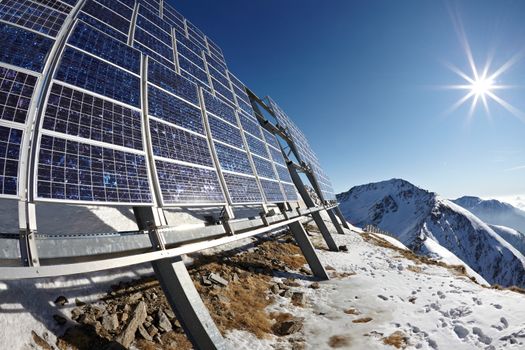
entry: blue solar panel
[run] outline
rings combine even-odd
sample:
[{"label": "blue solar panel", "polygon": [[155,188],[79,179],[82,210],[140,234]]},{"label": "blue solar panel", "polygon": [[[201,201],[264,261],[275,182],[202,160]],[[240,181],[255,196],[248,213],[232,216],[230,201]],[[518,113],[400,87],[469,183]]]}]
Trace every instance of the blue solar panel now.
[{"label": "blue solar panel", "polygon": [[262,194],[261,194],[255,178],[227,173],[225,173],[224,176],[229,195],[231,199],[234,204],[251,203],[259,203],[263,201]]},{"label": "blue solar panel", "polygon": [[272,159],[275,163],[280,164],[284,166],[286,166],[286,162],[283,156],[281,151],[271,148],[269,148],[269,149],[271,156]]},{"label": "blue solar panel", "polygon": [[168,204],[187,203],[219,203],[225,201],[216,171],[202,168],[194,167],[157,160],[155,163],[164,203]]},{"label": "blue solar panel", "polygon": [[260,180],[266,200],[271,203],[278,203],[286,201],[285,197],[284,196],[279,183],[277,182],[264,179]]},{"label": "blue solar panel", "polygon": [[166,67],[174,71],[176,69],[173,61],[170,61],[166,59],[162,56],[158,54],[153,50],[144,45],[143,45],[137,41],[134,41],[133,46],[136,49],[160,63]]},{"label": "blue solar panel", "polygon": [[151,139],[154,155],[175,160],[212,167],[213,163],[207,139],[203,136],[197,135],[152,119],[150,123]]},{"label": "blue solar panel", "polygon": [[99,3],[112,10],[113,11],[129,20],[130,20],[133,12],[131,8],[127,6],[124,5],[118,1],[112,0],[95,0]]},{"label": "blue solar panel", "polygon": [[234,98],[233,94],[230,89],[226,87],[217,81],[216,79],[212,78],[212,85],[215,91],[220,94],[225,98],[232,103],[234,103]]},{"label": "blue solar panel", "polygon": [[208,84],[196,78],[192,75],[183,70],[181,70],[180,73],[184,78],[192,82],[198,86],[203,88],[206,91],[211,93],[211,89]]},{"label": "blue solar panel", "polygon": [[74,30],[69,39],[68,43],[81,49],[118,65],[137,74],[140,74],[140,67],[141,57],[140,52],[121,42],[82,22],[78,22],[76,25]]},{"label": "blue solar panel", "polygon": [[196,85],[181,76],[175,72],[155,61],[150,59],[148,63],[148,77],[149,81],[169,91],[182,98],[197,105],[199,104],[199,102]]},{"label": "blue solar panel", "polygon": [[201,110],[180,99],[153,86],[149,85],[148,88],[148,104],[149,114],[184,128],[194,131],[203,135],[205,134],[203,123]]},{"label": "blue solar panel", "polygon": [[69,14],[71,10],[70,6],[58,0],[37,0],[34,2],[36,2],[59,11],[65,13],[65,14]]},{"label": "blue solar panel", "polygon": [[216,140],[218,140],[238,148],[244,149],[244,143],[242,138],[240,129],[230,124],[225,122],[220,119],[210,115],[208,119],[212,136]]},{"label": "blue solar panel", "polygon": [[37,80],[34,76],[19,72],[11,69],[0,67],[0,119],[16,122],[24,124],[26,122],[31,100]]},{"label": "blue solar panel", "polygon": [[92,0],[88,0],[85,4],[82,9],[88,14],[92,16],[106,24],[116,29],[122,33],[129,33],[130,22],[107,8],[99,4]]},{"label": "blue solar panel", "polygon": [[292,202],[297,201],[298,199],[297,191],[294,185],[293,184],[289,184],[284,183],[282,184],[286,197],[287,201]]},{"label": "blue solar panel", "polygon": [[253,173],[248,157],[247,152],[239,150],[219,143],[215,143],[215,147],[218,159],[222,169],[225,170],[239,173],[248,174],[252,175]]},{"label": "blue solar panel", "polygon": [[260,139],[262,139],[261,129],[258,123],[252,119],[246,117],[243,113],[239,114],[239,118],[244,131],[249,133],[255,136]]},{"label": "blue solar panel", "polygon": [[189,39],[187,38],[182,34],[177,32],[176,35],[176,40],[185,45],[185,46],[196,54],[200,56],[202,52],[203,51],[201,47]]},{"label": "blue solar panel", "polygon": [[40,5],[28,0],[3,0],[0,4],[0,19],[9,22],[55,37],[60,30],[66,17],[64,13],[55,10],[45,6]]},{"label": "blue solar panel", "polygon": [[226,76],[227,75],[226,66],[209,55],[205,55],[207,63],[224,75]]},{"label": "blue solar panel", "polygon": [[229,80],[223,75],[212,67],[209,67],[209,71],[211,76],[225,86],[229,88]]},{"label": "blue solar panel", "polygon": [[18,173],[18,169],[22,136],[22,131],[2,126],[0,126],[0,195],[6,195],[13,196],[17,195]]},{"label": "blue solar panel", "polygon": [[291,176],[287,167],[276,165],[276,169],[279,179],[284,182],[292,182]]},{"label": "blue solar panel", "polygon": [[148,32],[161,41],[170,46],[172,45],[172,39],[171,34],[170,34],[166,32],[146,18],[141,15],[140,15],[138,16],[137,17],[137,25]]},{"label": "blue solar panel", "polygon": [[2,46],[2,50],[0,50],[0,61],[24,68],[34,71],[42,72],[47,58],[53,44],[53,40],[29,31],[0,22],[0,42]]},{"label": "blue solar panel", "polygon": [[122,33],[115,29],[87,14],[83,12],[78,14],[78,19],[79,19],[116,39],[124,43],[127,43],[127,35]]},{"label": "blue solar panel", "polygon": [[205,70],[205,66],[204,61],[200,56],[196,54],[185,46],[179,43],[177,45],[177,50],[178,54],[183,56],[190,61],[195,64],[200,68],[204,70]]},{"label": "blue solar panel", "polygon": [[263,132],[264,138],[267,143],[268,144],[274,147],[278,150],[280,150],[280,145],[276,137],[271,133],[265,129],[263,129]]},{"label": "blue solar panel", "polygon": [[143,151],[141,113],[137,111],[67,87],[57,84],[53,84],[48,100],[43,123],[44,129],[50,130],[70,135],[103,142]]},{"label": "blue solar panel", "polygon": [[234,109],[219,99],[208,93],[204,92],[204,101],[205,107],[207,112],[211,113],[233,124],[237,124],[237,121],[235,115]]},{"label": "blue solar panel", "polygon": [[182,32],[184,32],[184,25],[183,18],[179,13],[174,10],[168,9],[167,4],[168,3],[164,2],[164,20],[173,26],[178,30]]},{"label": "blue solar panel", "polygon": [[254,137],[248,134],[245,134],[246,138],[249,149],[251,153],[258,155],[265,158],[269,158],[268,152],[265,143]]},{"label": "blue solar panel", "polygon": [[253,159],[257,173],[260,177],[264,177],[268,179],[273,179],[277,180],[277,177],[273,168],[273,166],[271,162],[262,158],[254,156]]},{"label": "blue solar panel", "polygon": [[199,80],[203,82],[208,83],[208,76],[206,72],[182,56],[179,56],[179,65],[182,70],[184,70],[192,75]]},{"label": "blue solar panel", "polygon": [[152,7],[147,5],[143,6],[144,2],[138,2],[142,5],[139,8],[139,14],[143,16],[150,21],[155,24],[166,32],[171,34],[171,26],[165,21],[161,18],[159,16],[158,12],[153,11]]},{"label": "blue solar panel", "polygon": [[74,201],[90,201],[120,203],[151,203],[152,199],[150,191],[145,156],[58,138],[42,135],[38,163],[38,197],[44,199],[50,199]]},{"label": "blue solar panel", "polygon": [[76,5],[78,1],[79,0],[60,0],[72,6]]},{"label": "blue solar panel", "polygon": [[140,43],[146,46],[157,54],[161,56],[170,62],[173,62],[174,58],[173,57],[173,51],[171,43],[167,45],[142,29],[138,27],[135,30],[134,39]]},{"label": "blue solar panel", "polygon": [[136,107],[140,107],[140,79],[137,77],[127,72],[107,63],[69,47],[67,47],[63,54],[60,64],[56,73],[55,78],[65,82],[114,99]]}]

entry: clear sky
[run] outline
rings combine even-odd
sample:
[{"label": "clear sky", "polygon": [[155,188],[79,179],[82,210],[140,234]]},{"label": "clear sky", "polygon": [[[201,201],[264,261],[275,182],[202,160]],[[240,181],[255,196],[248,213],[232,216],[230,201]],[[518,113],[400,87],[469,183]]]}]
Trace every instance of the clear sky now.
[{"label": "clear sky", "polygon": [[525,56],[515,56],[525,52],[525,0],[466,0],[462,1],[394,0],[250,0],[170,0],[187,18],[203,30],[223,48],[229,68],[260,96],[271,95],[304,131],[334,184],[337,193],[356,185],[393,178],[404,178],[422,187],[452,198],[467,194],[488,197],[514,196],[525,193],[525,118],[520,119],[493,101],[488,101],[489,115],[480,102],[469,119],[470,100],[452,113],[448,110],[469,91],[442,89],[444,85],[465,84],[464,80],[449,68],[450,64],[473,76],[457,28],[461,21],[477,65],[481,68],[492,51],[492,72],[513,57],[517,57],[514,64],[496,79],[497,84],[514,85],[512,89],[494,91],[497,95],[521,111],[525,111]]}]

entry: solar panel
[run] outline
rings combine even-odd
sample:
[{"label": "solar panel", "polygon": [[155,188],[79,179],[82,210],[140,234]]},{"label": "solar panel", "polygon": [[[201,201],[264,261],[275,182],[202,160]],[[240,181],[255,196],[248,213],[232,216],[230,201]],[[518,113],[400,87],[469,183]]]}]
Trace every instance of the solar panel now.
[{"label": "solar panel", "polygon": [[199,106],[199,102],[196,85],[181,76],[172,70],[152,59],[148,60],[148,81],[192,103]]},{"label": "solar panel", "polygon": [[230,196],[234,204],[253,203],[260,203],[264,200],[261,194],[257,183],[255,177],[245,176],[229,173],[225,173],[224,176],[226,184]]},{"label": "solar panel", "polygon": [[0,67],[0,119],[24,124],[26,122],[31,100],[37,80],[37,78],[31,75],[19,72],[8,68]]},{"label": "solar panel", "polygon": [[130,21],[108,8],[98,3],[93,0],[88,0],[85,4],[82,9],[84,12],[92,16],[106,25],[112,27],[117,30],[121,33],[125,34],[129,33]]},{"label": "solar panel", "polygon": [[65,14],[69,14],[72,8],[72,7],[58,0],[37,0],[33,2],[36,2],[59,11],[65,13]]},{"label": "solar panel", "polygon": [[92,56],[79,51],[71,47],[66,47],[55,75],[55,78],[62,81],[117,100],[136,107],[140,107],[140,81],[139,77],[125,71]]},{"label": "solar panel", "polygon": [[53,40],[33,32],[4,23],[0,22],[0,41],[2,44],[2,50],[0,50],[0,61],[16,66],[38,72],[42,72],[50,51],[53,44]]},{"label": "solar panel", "polygon": [[129,20],[131,20],[132,15],[133,11],[132,7],[127,6],[116,0],[95,0],[99,3],[125,18]]},{"label": "solar panel", "polygon": [[22,131],[17,129],[6,127],[0,125],[0,194],[3,196],[17,196],[18,172],[20,153],[20,149],[22,140]]},{"label": "solar panel", "polygon": [[39,32],[54,37],[58,34],[63,24],[66,17],[66,14],[48,7],[33,2],[28,0],[3,0],[0,4],[0,20],[2,20],[16,24]]},{"label": "solar panel", "polygon": [[127,43],[127,35],[110,26],[86,13],[82,12],[78,15],[78,19],[79,19],[116,39],[124,43]]}]

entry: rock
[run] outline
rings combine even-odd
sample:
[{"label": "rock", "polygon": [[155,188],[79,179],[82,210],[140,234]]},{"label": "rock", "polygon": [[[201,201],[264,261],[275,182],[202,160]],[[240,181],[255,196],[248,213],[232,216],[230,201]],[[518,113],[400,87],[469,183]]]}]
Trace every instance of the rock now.
[{"label": "rock", "polygon": [[147,328],[148,334],[152,337],[153,337],[159,333],[159,332],[158,328],[153,325],[151,325]]},{"label": "rock", "polygon": [[140,301],[134,311],[133,316],[131,320],[117,339],[117,341],[121,344],[127,349],[131,345],[135,338],[135,334],[139,326],[143,324],[147,316],[147,309],[146,304],[142,301]]},{"label": "rock", "polygon": [[83,302],[77,298],[75,298],[75,303],[77,307],[85,306],[86,304],[87,303]]},{"label": "rock", "polygon": [[84,312],[83,310],[79,308],[76,308],[71,311],[71,318],[76,321],[76,320],[80,319],[79,318]]},{"label": "rock", "polygon": [[177,320],[176,320],[173,322],[173,326],[178,329],[182,328],[182,327],[179,321]]},{"label": "rock", "polygon": [[275,284],[271,286],[270,291],[274,294],[279,294],[280,290],[281,291],[278,285],[276,284]]},{"label": "rock", "polygon": [[212,273],[208,276],[208,280],[209,280],[214,283],[217,284],[224,286],[226,286],[230,283],[228,281],[223,278],[219,275],[214,273]]},{"label": "rock", "polygon": [[143,338],[148,341],[152,341],[153,339],[151,335],[149,333],[144,327],[143,325],[139,325],[138,330],[139,333],[142,337]]},{"label": "rock", "polygon": [[235,282],[239,281],[239,275],[237,273],[233,273],[233,275],[231,277],[231,281]]},{"label": "rock", "polygon": [[320,284],[318,282],[314,282],[308,287],[314,289],[318,289],[320,288]]},{"label": "rock", "polygon": [[284,283],[286,286],[293,287],[298,287],[302,286],[296,281],[292,279],[288,278],[285,281],[284,279]]},{"label": "rock", "polygon": [[56,314],[52,316],[54,317],[53,318],[58,325],[62,326],[66,324],[67,323],[67,319],[60,315]]},{"label": "rock", "polygon": [[55,305],[60,306],[64,306],[64,305],[69,303],[68,299],[64,296],[60,296],[54,301]]},{"label": "rock", "polygon": [[111,314],[113,315],[107,315],[103,317],[102,322],[102,327],[107,331],[110,333],[113,333],[117,331],[119,327],[119,323],[118,318],[116,314]]},{"label": "rock", "polygon": [[302,318],[294,317],[293,319],[278,322],[272,327],[273,329],[274,334],[278,335],[279,336],[286,336],[295,333],[299,331],[303,328],[303,323],[304,319]]},{"label": "rock", "polygon": [[388,297],[387,297],[383,295],[378,295],[377,297],[381,299],[386,301],[387,299],[388,301]]},{"label": "rock", "polygon": [[121,322],[125,323],[128,319],[129,318],[129,314],[125,312],[121,315]]},{"label": "rock", "polygon": [[133,294],[129,297],[128,298],[128,304],[132,305],[136,303],[140,300],[143,299],[143,294],[140,292],[138,292]]},{"label": "rock", "polygon": [[293,305],[298,306],[304,306],[306,299],[305,294],[302,292],[294,292],[291,297],[291,302],[292,300]]},{"label": "rock", "polygon": [[162,310],[159,310],[157,315],[158,317],[158,323],[157,325],[160,331],[163,332],[168,332],[172,330],[172,325],[170,321],[166,315]]},{"label": "rock", "polygon": [[292,291],[288,289],[289,290],[282,291],[280,294],[280,296],[287,298],[291,298],[293,294],[293,292]]},{"label": "rock", "polygon": [[347,252],[349,251],[347,246],[345,245],[341,245],[338,247],[340,251]]},{"label": "rock", "polygon": [[164,312],[170,321],[172,321],[176,316],[174,312],[170,309],[164,309]]},{"label": "rock", "polygon": [[91,312],[97,320],[103,316],[105,313],[106,315],[106,310],[104,306],[91,305]]},{"label": "rock", "polygon": [[163,344],[162,338],[161,338],[160,334],[158,334],[154,337],[154,341],[161,345]]},{"label": "rock", "polygon": [[54,348],[50,345],[41,337],[34,331],[31,331],[31,333],[33,340],[41,349],[46,350],[54,350]]},{"label": "rock", "polygon": [[205,286],[212,286],[213,284],[206,276],[202,276],[201,281],[202,279],[202,284]]},{"label": "rock", "polygon": [[278,283],[277,286],[282,290],[287,290],[291,288],[283,283]]},{"label": "rock", "polygon": [[151,322],[149,323],[153,322],[154,318],[153,320],[153,317],[148,315],[146,318],[146,322]]}]

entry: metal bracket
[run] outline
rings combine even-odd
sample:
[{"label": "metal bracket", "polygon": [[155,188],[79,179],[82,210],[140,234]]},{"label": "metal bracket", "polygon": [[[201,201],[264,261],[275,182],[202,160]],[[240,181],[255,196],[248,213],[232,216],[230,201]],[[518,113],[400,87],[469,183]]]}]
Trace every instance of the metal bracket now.
[{"label": "metal bracket", "polygon": [[36,207],[34,203],[29,203],[25,201],[18,201],[19,227],[19,238],[21,258],[24,265],[27,266],[40,266],[36,241],[37,226],[36,225]]}]

